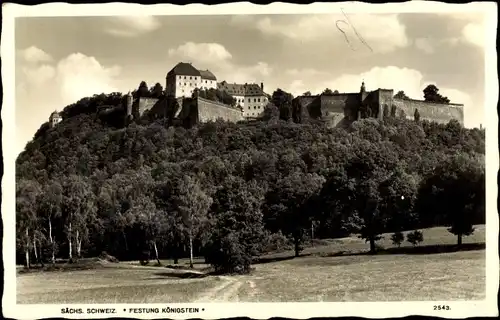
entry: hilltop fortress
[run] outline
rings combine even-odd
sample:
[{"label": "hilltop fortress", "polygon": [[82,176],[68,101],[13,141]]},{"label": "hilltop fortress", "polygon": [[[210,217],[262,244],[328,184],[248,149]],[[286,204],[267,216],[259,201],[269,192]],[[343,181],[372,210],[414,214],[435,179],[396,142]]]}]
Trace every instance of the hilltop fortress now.
[{"label": "hilltop fortress", "polygon": [[[224,81],[218,82],[216,76],[208,70],[198,70],[190,63],[180,62],[167,73],[165,90],[160,98],[140,97],[135,97],[129,92],[121,108],[125,113],[125,119],[127,123],[134,120],[138,120],[146,114],[150,117],[157,118],[165,118],[188,126],[207,121],[221,119],[234,122],[257,118],[261,116],[270,99],[269,95],[265,93],[263,83],[239,84]],[[463,125],[464,117],[464,108],[463,104],[436,103],[406,98],[400,99],[394,97],[394,89],[379,89],[367,92],[363,81],[359,93],[339,93],[315,95],[304,95],[294,98],[291,103],[291,114],[294,122],[300,123],[309,118],[322,121],[330,127],[347,126],[357,120],[364,118],[372,118],[383,119],[387,117],[396,117],[414,119],[417,115],[420,119],[444,123],[454,119]],[[233,97],[236,104],[230,105],[195,95],[196,89],[202,89],[206,90],[215,89]],[[62,120],[59,114],[55,112],[49,117],[49,125],[53,127]]]},{"label": "hilltop fortress", "polygon": [[[128,119],[138,119],[146,113],[154,117],[164,117],[173,118],[186,124],[192,124],[214,120],[221,118],[225,120],[236,122],[241,120],[257,118],[262,114],[269,100],[267,95],[264,91],[263,82],[259,85],[254,83],[248,84],[230,84],[225,81],[219,82],[213,73],[208,70],[198,70],[190,63],[180,62],[166,74],[165,99],[141,97],[134,99],[130,93],[127,95],[126,112]],[[232,106],[219,102],[199,97],[192,97],[196,89],[216,89],[226,93],[235,99],[236,106]]]},{"label": "hilltop fortress", "polygon": [[456,120],[463,125],[464,115],[464,104],[439,103],[435,103],[407,98],[403,99],[394,98],[394,89],[378,89],[367,93],[364,82],[363,81],[359,93],[342,93],[329,95],[301,96],[295,98],[292,102],[292,116],[295,122],[300,122],[307,117],[324,121],[330,126],[347,126],[354,121],[364,118],[370,118],[384,119],[384,117],[397,117],[409,119],[414,119],[416,114],[423,120],[434,121],[440,123],[447,123],[452,119]]}]

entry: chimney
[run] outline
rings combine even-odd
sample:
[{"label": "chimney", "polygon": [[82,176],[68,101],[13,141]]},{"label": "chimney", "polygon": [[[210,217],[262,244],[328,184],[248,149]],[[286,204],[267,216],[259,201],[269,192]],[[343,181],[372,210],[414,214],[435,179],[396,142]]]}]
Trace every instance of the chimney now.
[{"label": "chimney", "polygon": [[262,91],[264,91],[264,88],[263,83],[262,81],[260,86]]}]

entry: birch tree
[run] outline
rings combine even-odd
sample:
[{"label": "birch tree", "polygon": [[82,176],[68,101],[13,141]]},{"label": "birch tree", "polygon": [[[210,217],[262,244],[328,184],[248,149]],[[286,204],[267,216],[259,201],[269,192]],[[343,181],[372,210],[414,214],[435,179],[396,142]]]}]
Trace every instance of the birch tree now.
[{"label": "birch tree", "polygon": [[24,249],[26,267],[31,268],[30,255],[30,250],[32,247],[32,240],[36,242],[34,236],[38,223],[37,209],[38,203],[38,198],[41,192],[41,186],[36,181],[30,180],[20,180],[16,185],[16,226],[19,244]]},{"label": "birch tree", "polygon": [[94,196],[90,185],[84,177],[72,175],[64,179],[63,188],[63,212],[65,223],[65,229],[68,242],[68,257],[71,261],[73,258],[73,246],[75,245],[77,249],[77,255],[80,254],[82,237],[82,230],[87,230],[87,218],[91,212],[95,211]]},{"label": "birch tree", "polygon": [[193,261],[193,240],[199,233],[201,229],[207,222],[207,213],[212,203],[212,199],[201,187],[200,182],[196,178],[186,175],[185,174],[178,182],[176,193],[173,195],[175,206],[180,217],[183,225],[184,232],[188,240],[190,268],[194,268]]},{"label": "birch tree", "polygon": [[52,264],[55,264],[56,244],[54,234],[54,220],[61,217],[62,191],[62,187],[60,183],[54,180],[50,180],[44,185],[42,194],[40,199],[41,211],[43,216],[46,221],[47,226],[48,238],[50,248],[51,256],[50,260]]}]

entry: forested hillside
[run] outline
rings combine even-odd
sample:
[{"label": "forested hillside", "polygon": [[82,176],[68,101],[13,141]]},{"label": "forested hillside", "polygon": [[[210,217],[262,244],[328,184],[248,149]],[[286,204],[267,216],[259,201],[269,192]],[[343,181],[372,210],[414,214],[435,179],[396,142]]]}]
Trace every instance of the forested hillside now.
[{"label": "forested hillside", "polygon": [[[485,170],[485,130],[463,128],[455,121],[446,125],[397,119],[383,120],[367,119],[356,122],[348,129],[332,129],[315,123],[297,124],[269,116],[264,120],[239,124],[220,121],[202,124],[190,129],[166,126],[165,120],[123,128],[108,114],[106,119],[95,114],[100,106],[117,106],[124,98],[119,94],[84,99],[63,111],[63,121],[54,128],[43,125],[16,163],[17,193],[17,250],[20,263],[42,257],[48,262],[59,257],[97,256],[104,251],[122,260],[140,258],[148,251],[153,259],[169,257],[175,258],[202,255],[218,269],[225,271],[248,270],[251,257],[290,245],[299,253],[314,222],[316,238],[332,238],[358,233],[368,241],[367,249],[375,251],[378,234],[441,225],[448,226],[460,244],[462,237],[473,232],[472,225],[485,222]],[[268,115],[280,114],[271,110]]]}]

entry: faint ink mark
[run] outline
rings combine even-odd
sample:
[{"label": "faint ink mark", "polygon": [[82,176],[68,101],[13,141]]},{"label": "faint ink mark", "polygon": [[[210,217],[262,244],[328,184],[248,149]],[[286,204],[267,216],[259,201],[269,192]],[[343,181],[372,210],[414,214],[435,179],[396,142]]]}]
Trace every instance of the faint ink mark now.
[{"label": "faint ink mark", "polygon": [[341,7],[341,9],[342,13],[346,20],[337,20],[336,22],[336,26],[339,31],[343,33],[344,37],[350,48],[354,51],[357,51],[353,47],[350,40],[346,33],[339,25],[339,23],[343,23],[350,27],[356,35],[360,41],[362,43],[371,51],[373,52],[373,49],[371,47],[357,31],[353,24],[351,22],[349,18],[345,13]]}]

